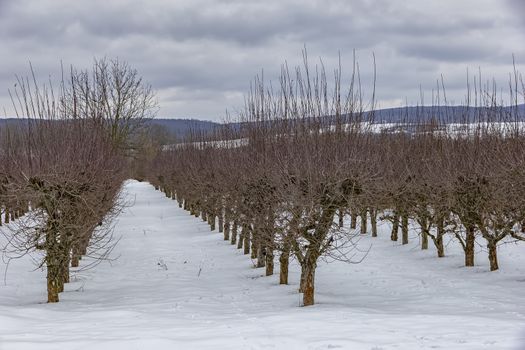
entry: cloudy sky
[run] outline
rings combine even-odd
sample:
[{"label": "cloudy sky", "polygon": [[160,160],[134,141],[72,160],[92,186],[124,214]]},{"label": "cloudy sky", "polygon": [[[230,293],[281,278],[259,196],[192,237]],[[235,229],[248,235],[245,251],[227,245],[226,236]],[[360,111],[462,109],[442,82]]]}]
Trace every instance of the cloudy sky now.
[{"label": "cloudy sky", "polygon": [[8,91],[14,84],[16,75],[26,75],[30,60],[41,79],[58,79],[60,63],[88,69],[94,57],[117,57],[130,63],[156,90],[160,106],[159,117],[188,118],[221,120],[226,109],[233,113],[243,106],[243,94],[248,90],[251,79],[263,69],[266,80],[276,78],[281,64],[285,59],[291,66],[300,63],[301,50],[306,46],[311,60],[322,57],[328,69],[333,69],[341,52],[343,72],[349,73],[352,65],[352,52],[355,48],[359,60],[365,90],[372,77],[372,52],[377,57],[377,95],[381,107],[401,106],[404,102],[417,103],[421,84],[428,104],[437,79],[444,75],[448,98],[459,103],[465,96],[466,71],[477,72],[480,67],[485,78],[494,77],[504,89],[515,55],[518,69],[525,72],[525,1],[519,0],[275,0],[150,0],[146,1],[120,0],[0,0],[0,109],[0,115],[12,114]]}]

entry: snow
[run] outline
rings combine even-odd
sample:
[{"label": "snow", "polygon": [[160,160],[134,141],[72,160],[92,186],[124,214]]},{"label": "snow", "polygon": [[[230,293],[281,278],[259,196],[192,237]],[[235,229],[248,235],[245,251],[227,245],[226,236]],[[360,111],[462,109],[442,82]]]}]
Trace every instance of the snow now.
[{"label": "snow", "polygon": [[[103,262],[91,270],[76,272],[58,304],[45,304],[45,272],[35,269],[29,257],[12,261],[0,287],[0,350],[23,349],[285,349],[361,349],[372,350],[403,349],[519,349],[525,342],[525,265],[524,246],[510,243],[499,247],[501,271],[489,272],[484,251],[478,252],[475,268],[462,267],[463,257],[455,241],[447,245],[447,258],[438,259],[432,250],[420,252],[415,232],[409,245],[403,246],[389,241],[387,225],[380,227],[380,238],[362,237],[358,244],[363,250],[373,244],[369,254],[361,264],[320,263],[317,274],[316,306],[301,307],[301,295],[297,293],[298,269],[296,265],[291,266],[290,286],[279,286],[277,276],[263,277],[264,269],[255,269],[250,259],[221,238],[223,234],[209,231],[209,226],[181,209],[149,184],[130,181],[125,184],[125,191],[134,204],[120,214],[115,230],[121,239],[113,253],[115,260]],[[87,265],[90,259],[83,259],[80,264]]]},{"label": "snow", "polygon": [[215,148],[227,148],[229,149],[234,148],[238,148],[249,144],[249,138],[238,138],[240,139],[220,140],[210,141],[186,142],[164,145],[162,148],[163,151],[171,151],[179,149],[185,147],[193,147],[198,149]]}]

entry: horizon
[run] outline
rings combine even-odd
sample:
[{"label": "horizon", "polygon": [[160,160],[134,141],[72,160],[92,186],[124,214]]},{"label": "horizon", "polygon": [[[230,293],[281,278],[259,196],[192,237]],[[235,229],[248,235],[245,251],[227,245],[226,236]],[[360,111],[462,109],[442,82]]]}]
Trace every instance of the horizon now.
[{"label": "horizon", "polygon": [[[195,117],[194,118],[188,117],[162,117],[156,116],[150,120],[185,121],[207,122],[217,124],[233,124],[242,123],[242,121],[235,119],[227,121],[221,119],[217,120],[206,119]],[[457,108],[461,107],[468,108],[488,108],[484,106],[475,107],[477,106],[470,106],[463,104],[459,104],[455,105],[425,105],[421,106],[415,105],[409,105],[405,106],[376,109],[372,110],[375,112],[404,109],[423,108]],[[0,116],[0,121],[13,120],[24,120],[29,118],[24,117],[10,116]],[[508,105],[501,105],[495,106],[498,108],[510,108],[517,106],[515,105],[506,104]],[[521,109],[525,109],[525,102],[523,103],[519,103],[517,107]],[[370,110],[366,110],[365,113],[371,112]]]}]

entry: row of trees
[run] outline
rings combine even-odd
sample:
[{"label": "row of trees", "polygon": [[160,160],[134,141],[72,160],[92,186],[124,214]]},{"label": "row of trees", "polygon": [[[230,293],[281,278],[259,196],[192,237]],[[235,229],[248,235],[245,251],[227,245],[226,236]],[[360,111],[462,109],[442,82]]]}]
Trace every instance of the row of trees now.
[{"label": "row of trees", "polygon": [[129,156],[134,153],[133,136],[154,109],[155,105],[151,89],[142,82],[136,71],[123,62],[97,59],[91,71],[79,71],[72,69],[56,91],[49,85],[39,85],[34,77],[18,80],[12,95],[13,103],[20,121],[16,125],[0,130],[0,208],[4,226],[0,229],[7,242],[2,248],[4,258],[11,259],[30,253],[47,272],[47,286],[48,302],[59,302],[59,294],[70,279],[70,267],[78,267],[80,258],[86,255],[95,258],[94,262],[104,259],[114,246],[112,230],[112,219],[119,211],[123,204],[119,199],[120,186],[127,176],[126,171]]},{"label": "row of trees", "polygon": [[[444,236],[453,237],[464,250],[466,266],[474,266],[475,243],[483,241],[489,253],[490,270],[498,270],[497,245],[506,237],[525,241],[525,134],[516,108],[502,108],[496,102],[496,96],[480,90],[475,91],[476,108],[465,106],[462,112],[464,118],[476,122],[452,127],[444,122],[445,114],[438,109],[425,122],[400,124],[393,130],[381,130],[373,123],[374,93],[370,94],[370,101],[365,103],[357,67],[353,69],[347,92],[341,89],[341,70],[337,68],[331,85],[322,64],[311,70],[305,57],[304,66],[291,72],[284,65],[277,91],[265,87],[261,79],[254,80],[239,126],[229,125],[211,135],[197,134],[159,154],[152,162],[147,179],[192,214],[208,221],[213,231],[217,227],[231,243],[256,260],[257,267],[266,267],[266,275],[274,274],[274,261],[278,256],[281,284],[287,284],[289,260],[294,257],[301,267],[300,289],[305,307],[314,303],[315,272],[319,259],[327,257],[356,262],[363,257],[355,248],[354,238],[362,234],[378,235],[378,220],[391,223],[391,240],[408,244],[410,227],[414,227],[420,235],[421,249],[428,249],[432,242],[439,258],[445,256]],[[525,99],[522,79],[517,73],[512,95]],[[351,231],[342,226],[346,216],[350,218]]]}]

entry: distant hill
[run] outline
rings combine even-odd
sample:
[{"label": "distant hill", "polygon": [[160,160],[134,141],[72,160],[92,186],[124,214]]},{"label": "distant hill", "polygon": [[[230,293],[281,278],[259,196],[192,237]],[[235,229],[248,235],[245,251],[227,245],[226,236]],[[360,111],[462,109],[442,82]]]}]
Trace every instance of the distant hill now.
[{"label": "distant hill", "polygon": [[204,132],[208,132],[220,126],[221,124],[210,121],[205,121],[193,119],[154,119],[147,122],[147,124],[152,125],[157,125],[162,127],[166,129],[170,134],[174,135],[178,138],[181,138],[188,134],[191,131]]},{"label": "distant hill", "polygon": [[[159,126],[178,138],[182,138],[191,131],[204,132],[212,131],[215,128],[221,125],[221,124],[209,121],[205,121],[193,119],[154,119],[147,121],[146,125],[154,125]],[[0,118],[0,128],[8,126],[22,125],[22,123],[25,123],[26,119],[16,118]]]},{"label": "distant hill", "polygon": [[[474,122],[479,120],[481,114],[481,120],[485,120],[486,116],[486,111],[482,108],[467,107],[463,106],[437,107],[405,107],[382,109],[373,112],[373,116],[366,113],[363,119],[367,120],[371,116],[374,123],[427,122],[433,118],[443,123],[457,123]],[[199,131],[211,131],[215,128],[224,124],[214,122],[189,119],[154,119],[150,123],[162,126],[180,138],[187,134],[190,130]],[[504,107],[491,112],[491,120],[503,121],[507,120],[511,114],[511,107]],[[525,121],[525,105],[519,105],[517,111],[519,121]],[[241,123],[232,123],[233,128],[239,128]],[[331,117],[326,117],[326,123],[329,124]],[[516,111],[513,111],[512,115],[516,115]]]},{"label": "distant hill", "polygon": [[24,119],[14,118],[0,118],[0,128],[3,127],[10,125],[16,125],[21,123]]},{"label": "distant hill", "polygon": [[[374,111],[372,120],[374,123],[425,122],[433,118],[444,123],[461,123],[478,121],[479,119],[484,120],[487,113],[483,108],[479,108],[460,106],[448,106],[432,107],[426,106],[424,107],[406,107],[382,109]],[[209,132],[224,124],[210,121],[191,119],[159,119],[148,120],[147,124],[160,126],[171,134],[181,139],[191,131],[202,132]],[[515,107],[508,107],[498,108],[490,111],[491,120],[500,121],[506,121],[510,115],[518,115],[519,121],[525,121],[525,105],[519,105],[516,111]],[[22,122],[24,119],[11,118],[6,119],[0,119],[0,128],[7,125],[14,125]],[[240,127],[241,123],[231,123],[230,125],[235,129]],[[326,124],[331,124],[331,116],[326,116]],[[371,115],[366,113],[363,119],[367,120]]]},{"label": "distant hill", "polygon": [[517,114],[520,121],[525,121],[525,103],[516,107],[502,107],[491,109],[487,112],[486,108],[480,108],[461,106],[444,106],[434,107],[430,106],[418,107],[405,107],[382,109],[374,111],[373,121],[376,123],[423,122],[431,120],[433,118],[443,123],[469,123],[486,120],[487,116],[491,121],[505,121],[512,117],[514,121]]}]

